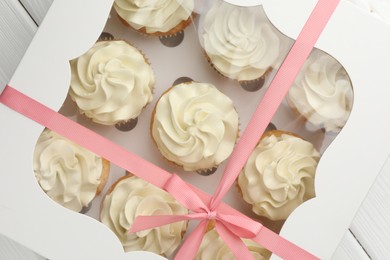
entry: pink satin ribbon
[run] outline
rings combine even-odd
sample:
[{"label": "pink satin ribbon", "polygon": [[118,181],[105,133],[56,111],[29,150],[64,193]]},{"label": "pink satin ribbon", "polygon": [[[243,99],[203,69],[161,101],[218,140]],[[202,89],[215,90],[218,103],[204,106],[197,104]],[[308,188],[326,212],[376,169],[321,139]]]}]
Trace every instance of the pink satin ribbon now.
[{"label": "pink satin ribbon", "polygon": [[[162,189],[171,189],[175,191],[172,195],[180,202],[187,207],[192,209],[199,208],[199,213],[206,213],[191,218],[204,219],[196,229],[188,237],[184,246],[187,251],[182,253],[188,255],[192,255],[196,252],[204,234],[209,219],[214,219],[217,210],[220,216],[237,216],[239,226],[241,221],[247,222],[246,227],[250,227],[252,222],[254,228],[259,231],[252,240],[263,246],[265,248],[284,259],[318,259],[313,255],[239,212],[224,203],[220,203],[216,211],[207,210],[206,205],[210,202],[212,197],[203,191],[182,181],[179,177],[164,170],[158,167],[101,136],[64,116],[13,88],[7,85],[0,97],[0,102],[19,113],[50,129],[93,152],[105,158],[113,163]],[[239,254],[241,249],[248,249],[243,247],[239,238],[231,236],[232,240],[226,239],[226,233],[229,234],[229,231],[217,224],[217,229],[231,248],[235,254]],[[145,222],[144,228],[151,223]],[[168,216],[175,220],[177,216]],[[187,257],[179,258],[180,259],[192,259]],[[163,217],[162,219],[158,221],[164,221]],[[205,208],[204,212],[200,211]],[[146,216],[140,218],[148,218]]]},{"label": "pink satin ribbon", "polygon": [[[202,209],[203,215],[199,215],[200,212],[189,207],[195,213],[196,218],[204,219],[196,230],[196,235],[191,236],[191,239],[186,240],[179,251],[176,256],[177,259],[193,259],[198,249],[201,238],[203,238],[205,222],[210,218],[209,213],[212,212],[218,216],[218,207],[222,199],[233,184],[265,130],[289,89],[302,66],[306,60],[338,4],[340,0],[319,0],[283,63],[274,78],[252,117],[241,138],[231,155],[224,173],[210,202],[208,208]],[[237,259],[253,259],[248,250],[243,251],[241,241],[234,241],[237,237],[248,238],[254,238],[259,234],[261,227],[248,225],[247,227],[240,219],[235,219],[236,223],[241,224],[239,228],[235,225],[231,226],[231,222],[227,221],[226,216],[221,215],[219,218],[215,218],[217,231],[236,256]],[[134,222],[132,231],[139,230],[142,221],[143,230],[159,224],[165,223],[169,218],[159,220],[155,217],[141,217]],[[187,219],[187,215],[178,220],[177,215],[175,218],[171,218],[169,223]],[[246,232],[250,234],[251,229],[255,231],[249,237],[242,234]],[[167,190],[175,197],[175,190]],[[221,226],[228,228],[223,230]]]},{"label": "pink satin ribbon", "polygon": [[8,85],[0,96],[0,102],[8,106],[16,111],[58,133],[151,183],[165,190],[194,213],[180,216],[138,216],[130,231],[134,232],[159,226],[179,221],[196,219],[201,221],[194,231],[190,234],[177,254],[175,259],[193,259],[197,252],[208,224],[209,220],[215,220],[215,226],[217,231],[238,259],[253,259],[252,255],[240,238],[249,238],[281,257],[285,259],[317,259],[316,257],[274,233],[259,223],[238,212],[220,201],[234,182],[255,146],[269,123],[314,45],[340,0],[319,0],[313,11],[258,107],[229,160],[228,165],[213,197],[186,183],[177,176],[173,175],[135,155],[84,127],[83,127],[14,89]]}]

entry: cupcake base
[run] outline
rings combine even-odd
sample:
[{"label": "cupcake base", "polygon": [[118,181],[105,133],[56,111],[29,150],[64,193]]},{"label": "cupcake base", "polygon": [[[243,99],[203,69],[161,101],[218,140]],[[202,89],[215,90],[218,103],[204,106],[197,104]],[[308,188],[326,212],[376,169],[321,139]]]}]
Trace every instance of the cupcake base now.
[{"label": "cupcake base", "polygon": [[184,20],[170,30],[166,32],[159,32],[159,31],[151,33],[147,32],[146,28],[144,27],[137,29],[132,26],[125,20],[120,16],[117,13],[118,18],[122,24],[144,35],[151,36],[155,36],[159,37],[164,36],[172,36],[179,32],[184,30],[187,26],[191,24],[194,19],[195,19],[196,15],[195,13],[192,13],[187,20]]}]

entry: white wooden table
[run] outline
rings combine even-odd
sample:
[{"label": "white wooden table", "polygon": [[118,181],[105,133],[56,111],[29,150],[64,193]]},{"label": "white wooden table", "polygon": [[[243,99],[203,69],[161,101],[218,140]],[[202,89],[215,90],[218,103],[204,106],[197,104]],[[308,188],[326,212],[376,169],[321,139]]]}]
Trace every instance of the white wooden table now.
[{"label": "white wooden table", "polygon": [[[348,260],[349,259],[390,259],[390,200],[386,199],[390,196],[390,172],[384,172],[378,178],[367,197],[351,226],[349,231],[345,235],[338,249],[332,259]],[[38,27],[49,8],[53,0],[0,0],[0,86],[4,85],[8,82],[34,35]],[[40,256],[7,238],[0,234],[0,260],[29,259],[46,259]],[[374,2],[385,2],[390,3],[390,0],[367,0]],[[386,19],[390,21],[390,16]],[[7,223],[0,223],[3,225]]]}]

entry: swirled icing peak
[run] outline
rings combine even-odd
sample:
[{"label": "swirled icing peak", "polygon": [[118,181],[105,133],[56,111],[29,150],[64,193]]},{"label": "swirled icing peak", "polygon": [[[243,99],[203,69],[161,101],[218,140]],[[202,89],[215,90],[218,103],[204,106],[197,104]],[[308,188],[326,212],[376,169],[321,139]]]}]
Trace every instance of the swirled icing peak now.
[{"label": "swirled icing peak", "polygon": [[[213,229],[206,233],[203,239],[198,252],[195,259],[198,260],[234,260],[235,256],[228,247],[215,230]],[[247,239],[243,239],[244,243],[252,254],[255,260],[264,260],[269,258],[270,252],[260,246],[251,240]]]},{"label": "swirled icing peak", "polygon": [[144,29],[146,33],[152,34],[158,32],[168,32],[180,24],[180,23],[189,19],[194,8],[194,0],[119,0],[115,0],[114,7],[119,16],[129,24],[129,25],[137,30]]},{"label": "swirled icing peak", "polygon": [[205,51],[214,67],[222,74],[227,77],[241,81],[252,80],[262,77],[275,63],[279,57],[280,49],[280,41],[278,33],[266,19],[261,7],[241,7],[229,4],[223,1],[219,0],[215,3],[206,15],[204,22],[204,31],[203,35]]},{"label": "swirled icing peak", "polygon": [[71,61],[72,76],[71,79],[71,87],[69,93],[71,97],[77,104],[81,112],[94,121],[101,124],[108,125],[113,125],[117,123],[124,122],[137,117],[148,103],[152,101],[152,92],[155,81],[153,71],[142,54],[134,47],[124,41],[107,41],[96,43],[92,48],[79,58]]},{"label": "swirled icing peak", "polygon": [[288,98],[290,104],[295,109],[314,125],[325,128],[326,131],[339,132],[346,122],[350,114],[353,100],[353,92],[351,82],[345,70],[340,63],[330,56],[322,53],[317,52],[309,57],[295,82],[289,91]]},{"label": "swirled icing peak", "polygon": [[52,131],[47,129],[42,132],[39,138],[36,145],[33,157],[33,165],[35,176],[38,182],[47,195],[55,201],[65,207],[78,212],[89,204],[95,196],[101,181],[103,166],[102,158],[83,148],[73,143]]},{"label": "swirled icing peak", "polygon": [[185,232],[187,225],[186,221],[177,222],[159,227],[134,233],[128,233],[136,217],[140,216],[163,215],[179,215],[188,214],[188,210],[182,206],[168,193],[135,176],[129,176],[118,181],[112,189],[106,196],[102,204],[101,212],[100,216],[101,222],[107,226],[117,235],[126,251],[134,251],[139,250],[148,251],[167,256],[171,255],[181,242],[183,233]]},{"label": "swirled icing peak", "polygon": [[161,153],[170,161],[182,166],[186,170],[191,171],[203,169],[209,169],[219,164],[228,157],[231,153],[235,144],[238,133],[238,115],[230,99],[210,84],[206,83],[191,82],[177,85],[168,90],[159,100],[156,106],[155,111],[152,128],[152,135]]},{"label": "swirled icing peak", "polygon": [[258,215],[267,217],[272,220],[279,220],[286,219],[293,210],[305,201],[315,196],[314,187],[314,178],[317,165],[320,155],[316,150],[311,143],[292,135],[283,133],[276,130],[277,132],[272,131],[265,135],[250,156],[238,179],[238,183],[245,201],[252,205],[252,210]]}]

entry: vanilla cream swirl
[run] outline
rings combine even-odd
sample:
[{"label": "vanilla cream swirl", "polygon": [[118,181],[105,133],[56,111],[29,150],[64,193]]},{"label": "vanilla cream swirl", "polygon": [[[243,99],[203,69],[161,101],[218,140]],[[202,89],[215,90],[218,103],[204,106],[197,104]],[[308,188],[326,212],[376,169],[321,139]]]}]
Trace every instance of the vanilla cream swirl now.
[{"label": "vanilla cream swirl", "polygon": [[[206,233],[203,239],[198,252],[195,259],[198,260],[232,260],[236,259],[234,255],[225,243],[220,237],[218,233],[213,229]],[[262,260],[269,259],[270,255],[269,251],[261,247],[257,244],[251,240],[247,239],[243,239],[243,241],[249,250],[252,254],[255,260]]]},{"label": "vanilla cream swirl", "polygon": [[81,112],[94,121],[101,124],[110,125],[136,118],[147,104],[152,101],[152,91],[154,84],[154,75],[150,66],[146,61],[143,55],[135,48],[124,41],[107,41],[97,43],[86,53],[77,59],[71,61],[72,76],[71,81],[70,96],[77,104]]},{"label": "vanilla cream swirl", "polygon": [[107,194],[102,204],[101,212],[100,216],[101,222],[107,226],[117,235],[126,251],[135,251],[137,250],[148,251],[167,256],[171,255],[181,242],[183,233],[185,232],[187,225],[186,221],[177,222],[147,230],[134,233],[128,233],[137,216],[166,215],[179,215],[188,214],[188,210],[182,206],[168,193],[135,176],[130,176],[122,179],[115,185],[112,191]]},{"label": "vanilla cream swirl", "polygon": [[325,128],[326,131],[339,132],[346,122],[350,114],[353,100],[353,92],[351,82],[344,68],[335,59],[328,55],[315,53],[307,61],[302,71],[291,88],[288,95],[288,99],[292,107],[305,117],[308,121],[314,125]]},{"label": "vanilla cream swirl", "polygon": [[267,136],[262,139],[250,156],[238,179],[238,183],[245,201],[252,205],[252,210],[258,215],[267,217],[272,220],[279,220],[286,219],[293,210],[305,201],[315,196],[314,185],[314,178],[316,169],[320,154],[316,150],[311,143],[294,136],[286,134],[281,134],[280,136],[274,135]]},{"label": "vanilla cream swirl", "polygon": [[194,0],[115,0],[114,7],[119,16],[134,28],[138,30],[144,27],[147,33],[164,32],[168,32],[182,22],[188,20],[190,17],[194,8]]},{"label": "vanilla cream swirl", "polygon": [[65,207],[78,212],[89,204],[95,196],[99,185],[102,172],[102,159],[91,152],[73,143],[50,130],[44,130],[37,142],[33,157],[33,165],[35,176],[39,184],[49,197]]},{"label": "vanilla cream swirl", "polygon": [[232,152],[238,133],[238,115],[230,99],[210,84],[206,83],[190,82],[192,83],[183,83],[175,86],[162,95],[156,106],[152,129],[152,136],[162,154],[169,160],[179,165],[183,166],[184,170],[191,171],[202,169],[209,169],[219,164],[227,158]]},{"label": "vanilla cream swirl", "polygon": [[217,1],[206,15],[204,22],[204,31],[203,35],[204,43],[204,48],[210,60],[216,69],[222,74],[227,77],[241,81],[258,79],[266,73],[275,63],[279,57],[280,49],[280,40],[276,31],[266,19],[260,7],[241,7],[232,5],[219,0]]}]

